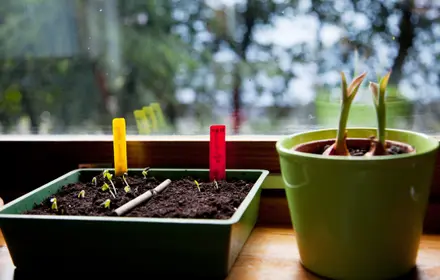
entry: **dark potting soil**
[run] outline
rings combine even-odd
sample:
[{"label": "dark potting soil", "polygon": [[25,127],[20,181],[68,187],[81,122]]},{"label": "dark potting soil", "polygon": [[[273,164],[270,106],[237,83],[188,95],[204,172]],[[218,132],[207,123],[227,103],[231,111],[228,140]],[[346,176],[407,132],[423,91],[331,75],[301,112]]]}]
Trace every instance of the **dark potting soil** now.
[{"label": "dark potting soil", "polygon": [[[395,155],[408,153],[405,150],[399,146],[395,145],[393,145],[387,148],[387,152],[391,155]],[[367,153],[369,149],[363,148],[354,148],[348,147],[349,152],[351,156],[362,156],[366,154]],[[325,145],[323,148],[316,151],[316,154],[321,154],[331,145]]]},{"label": "dark potting soil", "polygon": [[[194,178],[187,177],[179,180],[174,180],[162,191],[136,207],[123,216],[130,217],[147,217],[178,218],[227,219],[231,217],[253,187],[253,183],[241,180],[217,181],[218,189],[213,182],[196,179],[199,184],[200,192],[194,181]],[[125,184],[122,178],[113,176],[112,181],[118,191],[115,199],[108,190],[104,191],[100,188],[104,183],[104,179],[101,174],[97,177],[97,186],[91,182],[71,184],[66,185],[55,195],[47,198],[43,202],[24,214],[47,215],[115,216],[114,210],[147,191],[158,186],[164,180],[158,180],[153,177],[129,176],[125,177],[130,187],[129,193],[124,191]],[[52,204],[50,200],[55,197],[57,202],[57,210],[52,209]],[[108,209],[103,204],[107,199],[111,201]],[[78,196],[83,189],[85,193],[83,198]],[[113,190],[112,185],[105,179],[110,189]]]}]

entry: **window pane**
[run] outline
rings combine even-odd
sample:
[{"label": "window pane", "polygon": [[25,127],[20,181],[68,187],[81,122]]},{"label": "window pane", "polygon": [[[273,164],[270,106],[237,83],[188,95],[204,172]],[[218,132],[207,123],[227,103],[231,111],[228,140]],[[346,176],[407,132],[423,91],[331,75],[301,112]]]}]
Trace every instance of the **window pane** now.
[{"label": "window pane", "polygon": [[[392,69],[388,93],[387,126],[431,133],[440,132],[440,85],[438,60],[440,55],[440,25],[438,21],[440,6],[436,1],[420,0],[389,1],[355,0],[322,1],[316,0],[44,0],[1,0],[0,7],[0,124],[2,134],[111,134],[111,120],[116,117],[126,117],[128,134],[207,134],[211,123],[227,124],[229,134],[283,134],[315,128],[337,127],[341,93],[339,72],[344,71],[350,81],[355,74],[368,71],[367,80],[373,81]],[[350,114],[349,126],[377,126],[371,94],[365,81],[354,102]]]}]

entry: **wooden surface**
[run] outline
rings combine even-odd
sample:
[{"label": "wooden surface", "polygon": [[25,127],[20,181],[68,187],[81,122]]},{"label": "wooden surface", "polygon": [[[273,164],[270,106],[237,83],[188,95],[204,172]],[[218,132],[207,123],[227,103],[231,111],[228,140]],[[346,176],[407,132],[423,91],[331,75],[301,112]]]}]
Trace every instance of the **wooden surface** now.
[{"label": "wooden surface", "polygon": [[[261,279],[292,280],[315,280],[322,279],[305,270],[301,265],[299,261],[299,255],[293,230],[287,227],[257,226],[239,256],[227,279],[228,280],[257,280]],[[427,280],[440,279],[440,235],[424,235],[421,242],[418,260],[418,266],[413,272],[406,276],[401,278],[403,280],[409,279],[414,280]],[[6,248],[0,248],[0,280],[6,280],[19,279],[14,274],[14,268]]]},{"label": "wooden surface", "polygon": [[[291,280],[295,279],[300,280],[315,280],[322,279],[307,271],[302,267],[299,261],[299,255],[293,230],[286,227],[267,227],[259,226],[254,231],[243,249],[227,279],[230,280],[264,279]],[[418,260],[418,266],[411,274],[401,278],[402,279],[427,280],[440,279],[440,235],[424,235],[421,242]]]}]

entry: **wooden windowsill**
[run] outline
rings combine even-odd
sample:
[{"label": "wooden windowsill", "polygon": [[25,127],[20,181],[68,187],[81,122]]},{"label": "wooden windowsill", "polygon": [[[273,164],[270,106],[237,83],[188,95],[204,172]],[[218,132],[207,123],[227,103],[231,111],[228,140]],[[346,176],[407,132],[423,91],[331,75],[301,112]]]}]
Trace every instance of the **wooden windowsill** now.
[{"label": "wooden windowsill", "polygon": [[[294,232],[290,227],[277,227],[257,226],[245,245],[229,275],[228,280],[266,279],[289,280],[314,280],[323,279],[307,271],[300,263],[298,250],[296,243]],[[421,241],[418,259],[418,267],[410,274],[400,279],[422,280],[435,279],[440,279],[440,235],[424,235]]]},{"label": "wooden windowsill", "polygon": [[[260,225],[255,228],[236,261],[227,279],[227,280],[274,279],[281,280],[285,279],[292,280],[317,280],[321,278],[307,271],[300,263],[298,250],[296,243],[294,232],[290,227],[278,226],[264,226]],[[440,278],[440,235],[424,235],[421,241],[417,265],[417,268],[408,275],[400,279],[422,280],[435,279]],[[14,279],[14,267],[10,258],[7,248],[0,248],[0,280],[10,280]]]}]

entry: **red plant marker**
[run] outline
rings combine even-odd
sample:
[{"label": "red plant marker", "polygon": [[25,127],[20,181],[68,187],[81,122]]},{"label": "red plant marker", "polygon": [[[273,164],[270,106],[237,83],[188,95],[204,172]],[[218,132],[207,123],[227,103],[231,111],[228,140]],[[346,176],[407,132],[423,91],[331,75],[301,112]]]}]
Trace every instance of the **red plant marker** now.
[{"label": "red plant marker", "polygon": [[211,125],[210,128],[210,149],[209,153],[210,163],[210,181],[217,180],[224,180],[226,176],[226,152],[225,129],[225,125]]}]

